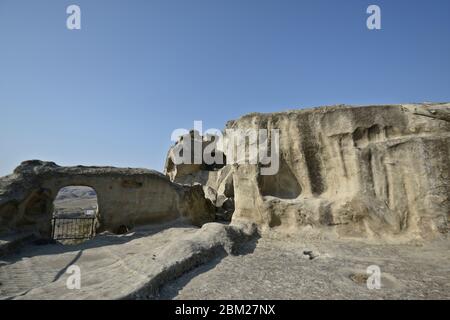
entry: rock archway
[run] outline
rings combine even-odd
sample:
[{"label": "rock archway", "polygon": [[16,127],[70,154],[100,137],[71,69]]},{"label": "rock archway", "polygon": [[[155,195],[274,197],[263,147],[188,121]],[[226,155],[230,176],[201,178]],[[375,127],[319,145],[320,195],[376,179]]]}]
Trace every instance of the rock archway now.
[{"label": "rock archway", "polygon": [[137,225],[162,222],[184,217],[197,225],[215,220],[211,203],[204,197],[203,188],[183,186],[172,182],[164,175],[155,171],[144,169],[118,168],[108,167],[62,167],[50,162],[44,162],[35,160],[22,163],[11,175],[0,179],[0,232],[11,231],[33,231],[44,237],[49,237],[51,230],[51,220],[53,212],[53,202],[61,188],[74,185],[90,187],[96,191],[99,209],[98,216],[98,232],[105,231],[117,232],[124,226],[130,229]]}]

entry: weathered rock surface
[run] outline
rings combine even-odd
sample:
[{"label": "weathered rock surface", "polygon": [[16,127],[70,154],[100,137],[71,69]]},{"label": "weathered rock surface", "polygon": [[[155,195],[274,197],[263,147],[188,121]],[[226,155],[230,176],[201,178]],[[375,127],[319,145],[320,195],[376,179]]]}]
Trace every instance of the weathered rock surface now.
[{"label": "weathered rock surface", "polygon": [[[341,240],[326,241],[308,240],[302,237],[266,235],[258,240],[255,249],[250,242],[250,253],[243,255],[230,255],[210,262],[166,284],[160,291],[160,299],[222,300],[248,299],[275,300],[281,299],[300,300],[316,299],[321,300],[327,299],[362,300],[397,299],[406,300],[415,299],[446,300],[450,299],[449,275],[450,241],[419,241],[413,244],[393,244],[371,243],[367,241]],[[381,289],[369,290],[367,286],[368,279],[371,274],[367,272],[367,267],[377,265],[381,271]],[[315,258],[311,259],[309,255],[304,255],[305,251]]]},{"label": "weathered rock surface", "polygon": [[125,225],[129,230],[134,226],[171,220],[183,217],[187,218],[196,225],[214,221],[214,213],[211,202],[205,198],[201,186],[194,187],[182,186],[172,182],[162,174],[153,170],[124,168],[102,167],[61,167],[51,162],[44,162],[35,160],[25,162],[15,169],[13,174],[0,179],[0,232],[36,231],[42,236],[48,236],[51,229],[51,219],[53,211],[53,201],[61,188],[72,185],[83,186],[89,186],[97,192],[99,210],[98,225],[98,231],[106,230],[114,232]]},{"label": "weathered rock surface", "polygon": [[270,114],[251,114],[229,123],[227,128],[276,128],[280,130],[280,170],[276,176],[263,176],[259,174],[260,167],[253,165],[239,165],[234,175],[236,209],[233,219],[254,221],[264,226],[295,230],[302,226],[330,227],[340,235],[356,237],[384,236],[404,234],[428,238],[447,233],[450,204],[450,104],[431,105],[399,105],[356,107],[341,106]]},{"label": "weathered rock surface", "polygon": [[[41,299],[146,299],[155,297],[163,284],[202,264],[218,258],[236,254],[242,244],[256,236],[256,229],[253,225],[239,226],[229,226],[216,223],[207,223],[199,229],[180,221],[174,221],[164,224],[140,227],[127,234],[118,236],[105,233],[99,235],[94,239],[75,246],[64,246],[57,244],[49,244],[41,246],[28,246],[17,255],[8,256],[4,261],[0,261],[0,299]],[[80,290],[69,290],[66,285],[69,276],[66,272],[68,267],[75,263],[81,270]]]},{"label": "weathered rock surface", "polygon": [[220,194],[232,193],[235,201],[234,221],[254,221],[263,229],[276,228],[283,231],[296,233],[306,226],[310,226],[345,237],[381,237],[400,236],[431,238],[447,234],[450,204],[450,104],[422,104],[367,106],[363,107],[337,106],[264,114],[256,113],[247,115],[227,124],[227,129],[240,129],[244,132],[253,129],[280,129],[280,168],[276,175],[261,175],[261,166],[243,163],[233,164],[227,155],[227,166],[218,170],[206,170],[203,166],[182,165],[182,171],[173,165],[166,167],[166,173],[174,181],[185,183],[199,182],[216,190],[216,200]]},{"label": "weathered rock surface", "polygon": [[[227,165],[173,165],[173,148],[169,152],[165,175],[151,170],[102,167],[61,167],[49,162],[29,161],[22,163],[12,175],[0,178],[0,233],[12,233],[7,237],[1,235],[0,254],[7,255],[0,262],[0,299],[92,299],[155,298],[163,285],[162,298],[331,298],[445,298],[449,296],[447,281],[448,240],[428,242],[422,239],[447,238],[450,209],[450,104],[423,104],[356,107],[340,106],[266,114],[250,114],[227,124],[227,129],[280,129],[280,170],[274,175],[262,175],[262,165],[235,163],[226,153]],[[17,247],[37,235],[48,237],[54,199],[61,188],[69,185],[88,186],[96,191],[99,206],[98,231],[122,232],[121,236],[103,232],[92,240],[71,247],[52,243],[25,246],[21,253],[11,254]],[[374,264],[382,267],[382,285],[385,290],[369,292],[365,285],[367,267]],[[82,269],[82,286],[80,290],[68,290],[66,268],[75,263]],[[234,210],[231,225],[209,223],[198,229],[191,224],[201,225],[221,215],[227,219]],[[341,239],[349,237],[372,238],[360,241]],[[197,136],[196,141],[206,148],[205,141]],[[401,240],[393,246],[392,239]],[[187,273],[202,264],[207,265]]]},{"label": "weathered rock surface", "polygon": [[[179,138],[175,145],[170,148],[167,155],[164,172],[172,181],[180,184],[192,186],[198,184],[202,185],[204,190],[205,196],[211,201],[215,208],[216,220],[230,222],[234,209],[234,196],[233,175],[234,171],[233,166],[226,166],[226,158],[223,151],[218,148],[210,148],[213,141],[211,135],[201,136],[199,132],[191,129],[190,133]],[[207,147],[223,157],[221,163],[208,164],[195,156],[195,148],[204,152]],[[187,159],[189,159],[189,163],[177,163],[176,157],[188,153]],[[190,149],[181,151],[180,146],[188,141]]]}]

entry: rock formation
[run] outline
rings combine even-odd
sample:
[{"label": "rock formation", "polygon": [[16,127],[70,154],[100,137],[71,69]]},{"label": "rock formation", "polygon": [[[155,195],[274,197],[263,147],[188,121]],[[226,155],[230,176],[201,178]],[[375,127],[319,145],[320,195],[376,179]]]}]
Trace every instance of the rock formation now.
[{"label": "rock formation", "polygon": [[[205,196],[212,202],[216,209],[216,218],[227,221],[231,220],[231,216],[234,211],[233,166],[225,166],[226,158],[224,157],[224,161],[218,164],[209,165],[203,162],[199,163],[194,163],[194,144],[198,144],[203,153],[206,147],[212,143],[209,137],[202,137],[199,132],[192,130],[188,135],[180,137],[179,141],[175,145],[169,149],[166,160],[164,172],[173,182],[185,185],[192,185],[199,184],[203,186]],[[190,163],[184,163],[176,164],[175,157],[179,151],[177,148],[181,142],[187,142],[191,146],[189,158]],[[213,151],[224,155],[223,150],[217,150]]]},{"label": "rock formation", "polygon": [[202,183],[207,189],[206,194],[214,201],[221,195],[234,198],[235,210],[232,221],[248,221],[257,223],[261,229],[274,228],[287,232],[298,232],[305,227],[328,231],[343,237],[386,237],[402,235],[412,237],[431,238],[448,233],[448,218],[450,211],[450,104],[439,104],[390,105],[357,107],[339,106],[265,114],[255,113],[244,116],[237,120],[228,122],[227,129],[280,129],[280,166],[277,175],[261,175],[261,165],[244,163],[233,164],[226,153],[227,165],[222,168],[207,168],[203,165],[174,165],[173,148],[169,151],[165,173],[174,181],[182,183]]},{"label": "rock formation", "polygon": [[98,231],[108,230],[115,233],[122,228],[130,229],[134,226],[171,220],[184,217],[190,220],[193,224],[200,225],[206,222],[214,221],[214,212],[212,204],[205,198],[201,186],[183,186],[173,183],[161,173],[152,170],[123,168],[101,167],[61,167],[51,162],[44,162],[35,160],[24,162],[16,168],[13,174],[0,179],[0,233],[23,231],[37,232],[44,237],[48,237],[51,230],[51,220],[53,212],[53,201],[61,188],[72,185],[90,186],[97,192],[99,210],[98,223]]},{"label": "rock formation", "polygon": [[[0,179],[0,232],[34,231],[45,237],[50,233],[54,199],[60,189],[68,185],[89,186],[96,191],[99,203],[98,231],[106,230],[116,232],[140,225],[171,220],[184,217],[196,225],[220,219],[228,220],[232,218],[233,223],[256,223],[261,231],[274,228],[281,231],[299,233],[304,227],[343,237],[386,238],[397,236],[432,238],[447,234],[450,208],[450,104],[391,105],[358,107],[338,106],[264,114],[249,114],[227,124],[226,129],[240,129],[244,134],[253,129],[279,129],[279,170],[273,175],[263,175],[264,165],[239,161],[224,148],[217,147],[216,154],[223,154],[226,162],[217,164],[175,164],[174,157],[177,144],[169,150],[164,175],[155,171],[140,169],[101,167],[61,167],[51,162],[33,161],[24,162],[10,175]],[[205,149],[212,143],[192,130],[187,139]],[[224,136],[225,146],[231,139],[226,130]],[[258,143],[250,139],[248,144]]]}]

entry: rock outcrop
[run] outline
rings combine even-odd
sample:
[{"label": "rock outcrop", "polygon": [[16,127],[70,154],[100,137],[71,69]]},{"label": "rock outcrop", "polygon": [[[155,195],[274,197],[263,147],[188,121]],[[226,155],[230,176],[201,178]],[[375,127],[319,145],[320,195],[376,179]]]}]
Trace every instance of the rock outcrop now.
[{"label": "rock outcrop", "polygon": [[[166,160],[164,172],[172,181],[179,184],[192,186],[198,184],[202,185],[204,190],[205,196],[211,201],[215,208],[217,220],[230,221],[234,210],[233,166],[226,166],[226,158],[223,157],[223,163],[209,165],[203,162],[199,163],[195,163],[194,158],[194,144],[198,144],[200,150],[204,151],[212,142],[208,137],[202,137],[199,132],[192,130],[188,135],[181,137],[176,144],[169,149]],[[178,148],[180,144],[187,141],[191,145],[190,156],[188,156],[190,163],[182,163],[178,164],[174,157],[180,152]],[[222,150],[216,149],[215,152],[225,154]]]},{"label": "rock outcrop", "polygon": [[[389,105],[360,107],[338,106],[265,114],[253,113],[227,124],[222,149],[218,146],[215,154],[224,155],[225,164],[175,164],[174,157],[177,144],[169,150],[164,175],[155,171],[140,169],[101,167],[61,167],[51,162],[29,161],[22,163],[12,175],[0,178],[0,232],[37,231],[42,237],[50,234],[54,199],[61,188],[71,185],[89,186],[96,191],[99,204],[98,231],[128,230],[134,226],[186,217],[197,226],[217,218],[229,220],[231,215],[233,223],[256,223],[262,231],[274,228],[281,231],[299,233],[304,228],[311,228],[343,237],[386,238],[397,236],[432,238],[448,234],[450,206],[450,104]],[[279,166],[275,174],[262,174],[267,166],[238,159],[228,152],[227,146],[233,139],[227,130],[240,130],[243,135],[254,129],[277,129],[279,133]],[[209,148],[212,141],[191,131],[187,138],[200,145],[200,151]],[[249,144],[244,151],[244,157],[258,141],[244,138],[240,144]],[[268,142],[276,138],[269,135]]]},{"label": "rock outcrop", "polygon": [[122,228],[130,229],[134,226],[171,220],[183,217],[198,225],[208,222],[214,221],[214,210],[210,201],[206,199],[201,187],[183,186],[172,182],[164,175],[155,171],[144,169],[118,168],[108,167],[62,167],[50,162],[44,162],[35,160],[24,162],[16,168],[13,174],[0,179],[0,233],[23,231],[37,232],[40,236],[48,237],[51,230],[51,220],[53,212],[53,201],[61,188],[72,185],[89,186],[97,192],[99,212],[97,227],[99,231],[106,231],[116,232]]},{"label": "rock outcrop", "polygon": [[[227,165],[219,170],[205,170],[202,166],[186,167],[177,171],[177,166],[166,167],[166,172],[172,180],[187,183],[199,182],[214,189],[218,195],[232,189],[235,205],[233,221],[249,221],[257,223],[261,229],[274,228],[287,232],[300,232],[303,227],[314,228],[346,237],[386,237],[403,235],[410,237],[432,238],[447,233],[450,209],[450,104],[422,104],[367,106],[363,107],[337,106],[264,114],[256,113],[247,115],[227,124],[227,129],[240,129],[245,132],[251,129],[279,129],[279,169],[276,175],[262,175],[260,164],[234,163],[226,153]],[[167,163],[171,163],[171,151]]]}]

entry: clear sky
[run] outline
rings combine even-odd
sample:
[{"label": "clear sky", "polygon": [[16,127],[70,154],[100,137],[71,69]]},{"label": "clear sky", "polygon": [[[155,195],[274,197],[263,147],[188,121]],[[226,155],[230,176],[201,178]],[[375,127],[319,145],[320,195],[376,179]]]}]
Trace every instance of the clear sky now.
[{"label": "clear sky", "polygon": [[[50,160],[62,165],[106,165],[152,168],[162,170],[172,131],[177,128],[192,128],[194,120],[202,120],[205,128],[223,128],[227,121],[249,112],[266,112],[330,104],[375,104],[450,100],[450,0],[341,0],[177,0],[40,0],[0,0],[0,176],[9,173],[23,160],[32,159]],[[369,31],[366,26],[367,8],[372,3],[381,7],[382,30]],[[81,30],[67,30],[66,25],[66,7],[75,3],[81,7]]]}]

